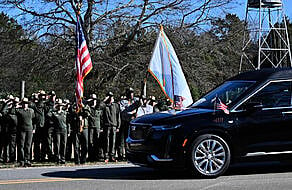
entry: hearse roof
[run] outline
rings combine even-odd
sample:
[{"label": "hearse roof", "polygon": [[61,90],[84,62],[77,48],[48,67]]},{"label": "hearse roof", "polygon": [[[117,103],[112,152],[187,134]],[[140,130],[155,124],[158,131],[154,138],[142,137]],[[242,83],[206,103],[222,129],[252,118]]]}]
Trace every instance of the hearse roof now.
[{"label": "hearse roof", "polygon": [[240,74],[229,79],[229,81],[234,80],[238,80],[255,81],[276,80],[288,79],[292,79],[292,69],[290,68],[276,68],[278,69],[272,68],[266,68],[264,69],[246,72]]}]

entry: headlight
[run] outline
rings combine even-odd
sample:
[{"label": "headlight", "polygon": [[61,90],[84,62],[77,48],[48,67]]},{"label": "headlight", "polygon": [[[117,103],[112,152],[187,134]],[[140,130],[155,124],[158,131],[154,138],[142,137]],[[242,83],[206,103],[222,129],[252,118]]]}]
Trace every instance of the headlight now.
[{"label": "headlight", "polygon": [[152,129],[159,131],[161,130],[165,131],[166,130],[173,130],[181,127],[183,125],[180,124],[178,125],[166,125],[156,126],[152,126]]}]

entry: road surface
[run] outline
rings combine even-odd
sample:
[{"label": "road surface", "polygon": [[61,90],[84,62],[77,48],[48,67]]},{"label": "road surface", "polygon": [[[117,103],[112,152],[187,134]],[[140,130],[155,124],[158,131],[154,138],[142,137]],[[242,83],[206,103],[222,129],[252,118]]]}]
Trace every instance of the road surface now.
[{"label": "road surface", "polygon": [[239,164],[232,167],[225,175],[215,179],[201,179],[192,177],[184,172],[170,171],[166,172],[162,172],[136,166],[129,164],[112,164],[92,166],[54,167],[24,168],[0,169],[0,190],[34,190],[38,189],[45,190],[105,190],[109,189],[120,190],[130,190],[151,189],[172,190],[170,189],[181,190],[179,189],[208,190],[228,189],[267,190],[283,189],[292,190],[292,165],[275,162],[270,162],[266,163]]}]

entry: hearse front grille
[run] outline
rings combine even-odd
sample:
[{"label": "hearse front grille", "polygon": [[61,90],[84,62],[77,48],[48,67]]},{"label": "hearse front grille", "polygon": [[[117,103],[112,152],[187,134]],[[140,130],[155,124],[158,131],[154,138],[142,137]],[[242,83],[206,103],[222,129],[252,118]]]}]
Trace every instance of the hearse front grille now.
[{"label": "hearse front grille", "polygon": [[147,136],[149,133],[152,126],[151,124],[130,124],[129,133],[129,137],[134,140],[144,140]]}]

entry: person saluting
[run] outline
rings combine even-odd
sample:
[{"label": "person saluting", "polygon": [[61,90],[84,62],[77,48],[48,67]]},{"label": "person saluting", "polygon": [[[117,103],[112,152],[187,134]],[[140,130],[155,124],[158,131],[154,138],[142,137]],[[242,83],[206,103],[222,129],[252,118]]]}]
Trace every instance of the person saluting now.
[{"label": "person saluting", "polygon": [[57,163],[61,164],[65,164],[66,142],[67,144],[67,132],[71,129],[66,129],[70,126],[68,125],[69,123],[67,118],[67,114],[63,109],[63,108],[65,105],[61,99],[58,99],[56,106],[56,110],[51,113],[52,114],[52,118],[54,122],[54,132],[55,136],[54,151],[55,158]]},{"label": "person saluting", "polygon": [[16,113],[18,121],[18,125],[19,145],[19,161],[21,166],[31,166],[30,158],[31,152],[31,146],[32,142],[33,134],[35,131],[34,127],[33,122],[32,122],[35,116],[34,110],[30,108],[29,107],[29,103],[28,98],[23,98],[21,103],[22,107],[21,108],[16,110]]}]

